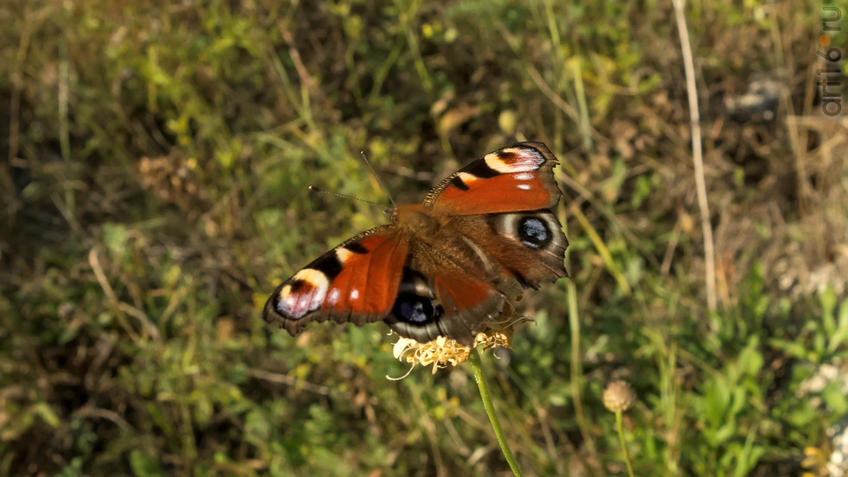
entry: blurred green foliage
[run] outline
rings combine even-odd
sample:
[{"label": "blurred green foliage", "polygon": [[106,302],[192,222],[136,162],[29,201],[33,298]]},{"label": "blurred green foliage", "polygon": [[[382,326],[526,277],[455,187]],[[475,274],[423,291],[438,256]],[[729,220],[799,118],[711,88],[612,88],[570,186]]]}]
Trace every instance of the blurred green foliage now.
[{"label": "blurred green foliage", "polygon": [[[844,389],[848,369],[848,311],[845,236],[848,226],[847,133],[837,122],[819,119],[811,79],[820,68],[813,40],[820,32],[818,7],[805,2],[689,2],[688,11],[704,118],[706,171],[716,237],[720,311],[704,308],[703,251],[690,157],[688,107],[672,6],[665,2],[358,1],[143,2],[6,0],[0,4],[0,221],[0,475],[442,475],[507,473],[468,371],[463,367],[434,374],[418,369],[399,383],[385,378],[407,372],[392,356],[383,325],[364,327],[315,326],[296,339],[263,324],[260,309],[274,285],[330,246],[384,219],[378,207],[306,194],[307,184],[384,203],[387,199],[357,158],[364,149],[400,202],[419,201],[427,187],[468,160],[519,139],[544,140],[559,157],[575,290],[570,304],[567,280],[527,296],[524,312],[536,321],[516,333],[514,347],[487,363],[508,439],[528,475],[619,475],[625,472],[612,415],[601,405],[600,394],[610,379],[626,379],[637,392],[637,404],[624,415],[625,435],[637,475],[797,475],[806,448],[829,449],[827,429],[848,419]],[[775,115],[738,118],[726,106],[761,75],[780,84]],[[807,385],[825,364],[843,373],[818,389]]]}]

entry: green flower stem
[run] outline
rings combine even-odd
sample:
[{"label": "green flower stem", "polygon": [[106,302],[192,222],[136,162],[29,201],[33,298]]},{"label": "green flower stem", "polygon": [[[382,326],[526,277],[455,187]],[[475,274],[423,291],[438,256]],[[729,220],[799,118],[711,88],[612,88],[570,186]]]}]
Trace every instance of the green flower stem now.
[{"label": "green flower stem", "polygon": [[489,393],[488,385],[483,372],[481,359],[482,351],[478,348],[470,353],[469,359],[473,372],[484,406],[497,439],[503,454],[513,473],[517,477],[521,477],[523,474],[518,466],[512,453],[504,436]]},{"label": "green flower stem", "polygon": [[625,440],[623,432],[622,417],[622,411],[616,411],[615,414],[617,431],[620,443],[623,453],[629,477],[634,477],[634,473],[631,465],[629,452],[625,443]]}]

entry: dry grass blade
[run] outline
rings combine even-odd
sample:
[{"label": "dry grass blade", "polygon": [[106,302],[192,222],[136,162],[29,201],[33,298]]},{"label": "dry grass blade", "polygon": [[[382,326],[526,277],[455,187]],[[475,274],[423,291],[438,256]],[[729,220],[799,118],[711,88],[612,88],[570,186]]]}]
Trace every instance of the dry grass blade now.
[{"label": "dry grass blade", "polygon": [[678,29],[684,66],[690,115],[690,123],[692,138],[692,149],[697,198],[699,205],[704,243],[705,265],[705,284],[707,296],[707,304],[710,311],[715,310],[717,305],[715,269],[715,256],[713,236],[705,181],[704,172],[700,118],[693,56],[685,16],[683,0],[672,0],[675,13],[675,18]]}]

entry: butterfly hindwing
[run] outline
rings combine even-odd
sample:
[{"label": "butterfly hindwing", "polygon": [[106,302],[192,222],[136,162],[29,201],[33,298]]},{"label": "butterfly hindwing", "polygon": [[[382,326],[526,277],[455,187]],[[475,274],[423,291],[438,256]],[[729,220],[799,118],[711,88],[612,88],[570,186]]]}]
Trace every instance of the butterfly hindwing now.
[{"label": "butterfly hindwing", "polygon": [[484,323],[496,320],[505,302],[504,296],[486,281],[459,270],[452,270],[448,265],[440,272],[434,272],[428,277],[409,267],[405,268],[403,277],[392,313],[386,320],[387,324],[400,335],[414,339],[420,342],[428,342],[440,336],[448,336],[465,345],[471,345],[478,332],[482,331]]},{"label": "butterfly hindwing", "polygon": [[498,264],[503,274],[515,280],[522,288],[538,288],[540,284],[557,280],[567,274],[564,265],[564,256],[568,243],[561,224],[553,211],[546,209],[540,210],[490,214],[480,217],[487,227],[464,227],[463,232],[469,239],[477,243],[485,244],[482,248],[491,259]]},{"label": "butterfly hindwing", "polygon": [[544,144],[536,142],[524,142],[492,152],[470,163],[444,180],[426,197],[424,204],[449,214],[458,215],[472,215],[525,210],[534,210],[551,208],[558,202],[561,195],[554,179],[553,169],[557,162],[556,158]]},{"label": "butterfly hindwing", "polygon": [[263,315],[266,321],[278,321],[290,334],[295,335],[309,322],[332,319],[340,323],[347,322],[362,324],[380,320],[389,314],[394,303],[408,251],[408,240],[390,226],[382,226],[365,232],[334,248],[309,264],[280,285],[266,303]]}]

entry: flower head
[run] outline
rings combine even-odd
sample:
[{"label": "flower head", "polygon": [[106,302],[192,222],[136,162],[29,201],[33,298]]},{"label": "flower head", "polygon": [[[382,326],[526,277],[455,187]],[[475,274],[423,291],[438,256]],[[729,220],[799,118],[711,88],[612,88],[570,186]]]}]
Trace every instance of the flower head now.
[{"label": "flower head", "polygon": [[631,407],[635,400],[635,395],[628,383],[622,380],[617,380],[608,384],[604,390],[602,396],[602,401],[605,407],[612,412],[621,412],[625,411]]},{"label": "flower head", "polygon": [[471,347],[463,345],[453,339],[441,336],[429,342],[421,343],[413,339],[401,337],[395,344],[393,348],[393,353],[396,359],[415,365],[419,364],[425,366],[433,365],[433,374],[440,368],[444,368],[448,366],[456,366],[467,360],[473,348],[480,346],[487,349],[497,346],[510,348],[510,335],[507,330],[489,330],[478,333]]}]

